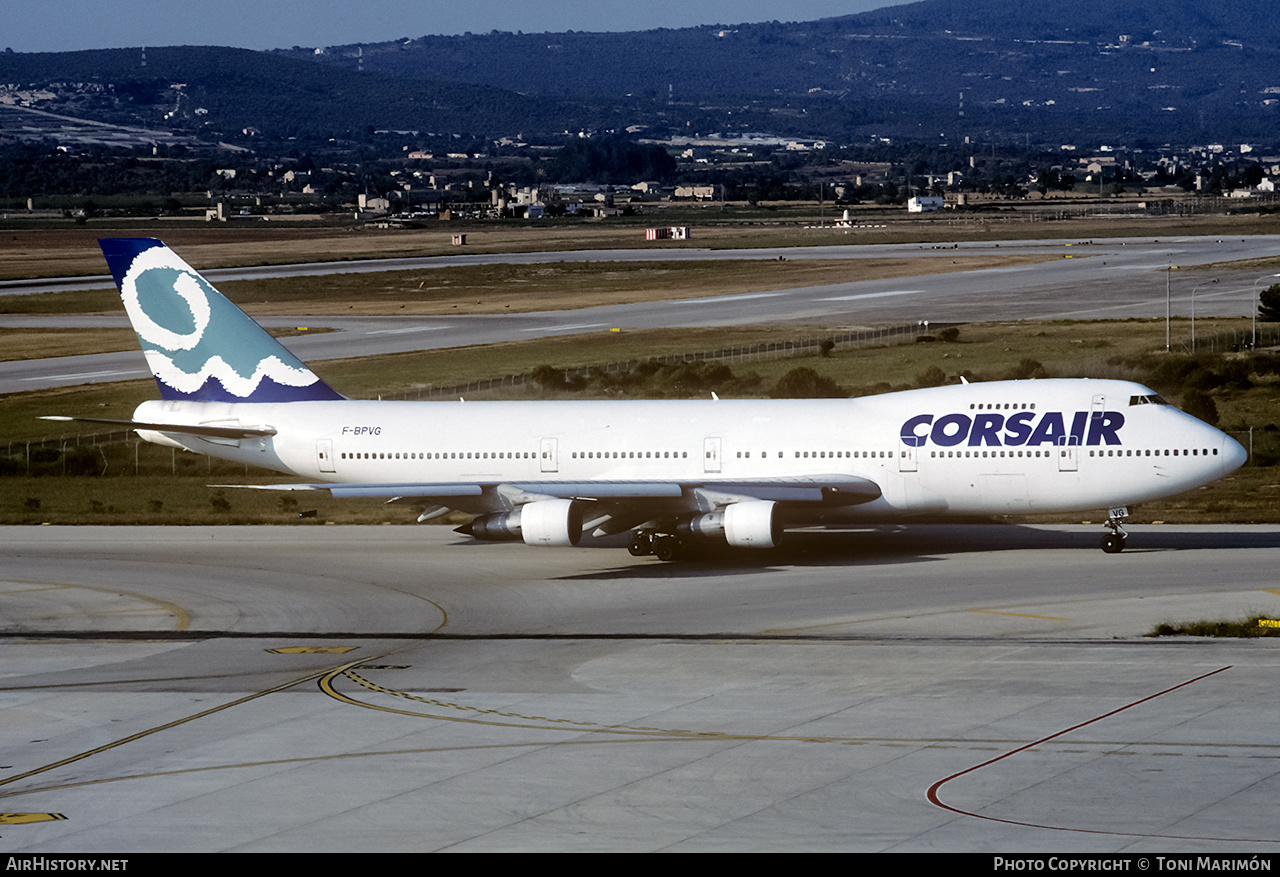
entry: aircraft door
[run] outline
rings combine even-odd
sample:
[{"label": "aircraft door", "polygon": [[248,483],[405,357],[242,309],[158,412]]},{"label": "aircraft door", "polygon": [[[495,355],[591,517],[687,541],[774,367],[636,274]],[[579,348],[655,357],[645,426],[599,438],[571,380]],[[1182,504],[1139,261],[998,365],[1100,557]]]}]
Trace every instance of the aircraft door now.
[{"label": "aircraft door", "polygon": [[[1096,428],[1100,426],[1106,410],[1106,398],[1105,394],[1095,394],[1092,398],[1089,415],[1087,431],[1092,434]],[[1084,439],[1083,437],[1078,440],[1083,443]]]},{"label": "aircraft door", "polygon": [[918,472],[917,456],[920,449],[908,446],[904,443],[900,443],[898,452],[899,466],[899,472]]},{"label": "aircraft door", "polygon": [[558,472],[558,440],[555,438],[542,438],[540,442],[540,471],[544,473],[554,473]]},{"label": "aircraft door", "polygon": [[332,473],[336,471],[333,456],[333,443],[331,439],[318,439],[316,449],[318,467],[320,472]]},{"label": "aircraft door", "polygon": [[1063,436],[1055,448],[1058,459],[1058,468],[1060,472],[1078,472],[1078,456],[1079,444],[1075,437]]},{"label": "aircraft door", "polygon": [[704,473],[720,473],[722,469],[722,439],[718,437],[705,437],[704,442]]}]

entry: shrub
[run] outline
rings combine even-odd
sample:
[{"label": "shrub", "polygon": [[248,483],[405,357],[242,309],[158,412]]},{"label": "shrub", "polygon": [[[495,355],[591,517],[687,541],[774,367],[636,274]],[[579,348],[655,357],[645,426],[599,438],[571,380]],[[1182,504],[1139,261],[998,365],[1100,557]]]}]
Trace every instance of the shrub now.
[{"label": "shrub", "polygon": [[833,380],[819,374],[809,367],[798,367],[784,374],[769,392],[770,398],[848,398],[848,391]]},{"label": "shrub", "polygon": [[1182,398],[1182,409],[1187,413],[1211,425],[1216,425],[1219,419],[1219,415],[1216,404],[1211,396],[1194,389],[1186,392]]},{"label": "shrub", "polygon": [[947,381],[946,373],[939,366],[931,366],[918,375],[916,379],[917,385],[921,387],[934,387],[944,385]]}]

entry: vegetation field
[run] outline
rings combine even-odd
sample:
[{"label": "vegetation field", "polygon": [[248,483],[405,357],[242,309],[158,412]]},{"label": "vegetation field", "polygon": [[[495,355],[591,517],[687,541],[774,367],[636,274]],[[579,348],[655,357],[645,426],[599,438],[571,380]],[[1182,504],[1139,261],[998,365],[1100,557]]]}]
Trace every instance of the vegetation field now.
[{"label": "vegetation field", "polygon": [[[132,329],[42,328],[21,329],[0,327],[0,361],[14,361],[27,359],[111,352],[137,349],[137,337]],[[328,331],[324,329],[307,329],[299,328],[275,328],[267,330],[275,337],[289,337],[307,332],[313,333]]]},{"label": "vegetation field", "polygon": [[[487,314],[555,310],[789,288],[1029,264],[1055,258],[1041,255],[949,254],[926,258],[779,261],[762,259],[733,262],[730,270],[719,261],[604,262],[553,262],[514,265],[498,264],[326,276],[321,284],[311,277],[245,280],[218,283],[219,290],[251,315],[362,315]],[[0,314],[120,314],[122,310],[115,290],[89,290],[0,297]]]},{"label": "vegetation field", "polygon": [[131,329],[38,328],[22,329],[0,327],[0,361],[12,361],[48,357],[56,357],[95,353],[111,352],[132,349],[137,346],[137,337]]},{"label": "vegetation field", "polygon": [[[94,220],[82,225],[9,224],[0,233],[0,280],[105,274],[105,268],[96,240],[107,237],[161,237],[198,269],[260,265],[473,253],[526,252],[616,248],[679,249],[849,245],[863,243],[911,243],[930,244],[1003,239],[1088,239],[1127,236],[1220,235],[1273,234],[1280,230],[1280,216],[1263,214],[1168,216],[1120,215],[1104,217],[1062,215],[1061,205],[1051,200],[1015,207],[997,203],[981,210],[909,216],[902,207],[851,207],[851,217],[862,226],[850,230],[831,228],[837,209],[801,202],[697,206],[680,204],[644,208],[642,215],[599,222],[568,220],[477,222],[438,222],[416,229],[378,229],[352,225],[347,217],[330,225],[248,222],[214,224],[185,220]],[[691,241],[646,242],[643,229],[655,225],[690,225],[694,231]],[[466,247],[453,246],[452,235],[466,232]]]},{"label": "vegetation field", "polygon": [[1241,619],[1224,619],[1183,622],[1167,622],[1159,624],[1145,636],[1151,637],[1174,636],[1195,636],[1225,638],[1249,638],[1280,637],[1280,621],[1260,614]]},{"label": "vegetation field", "polygon": [[[352,397],[416,397],[429,388],[518,373],[537,377],[524,385],[467,394],[467,401],[504,398],[706,398],[714,391],[723,398],[781,395],[862,395],[952,382],[1059,376],[1137,379],[1232,434],[1253,451],[1251,462],[1229,478],[1192,493],[1136,508],[1133,522],[1280,522],[1280,356],[1266,351],[1202,353],[1164,352],[1164,321],[1132,320],[962,325],[955,339],[859,348],[843,348],[770,358],[743,352],[715,361],[643,365],[626,372],[567,372],[576,367],[816,337],[831,333],[831,327],[780,330],[772,327],[599,334],[443,351],[313,363],[331,385]],[[110,435],[83,424],[54,424],[36,419],[40,414],[77,414],[124,419],[140,401],[156,397],[152,381],[136,381],[13,394],[0,401],[0,523],[236,523],[413,522],[413,508],[368,501],[332,501],[326,494],[210,489],[207,484],[277,483],[285,477],[138,442],[125,433]],[[1245,328],[1247,320],[1197,320],[1199,341]],[[1033,520],[1078,521],[1089,516],[1053,516]],[[1189,325],[1175,322],[1175,338],[1187,334]]]}]

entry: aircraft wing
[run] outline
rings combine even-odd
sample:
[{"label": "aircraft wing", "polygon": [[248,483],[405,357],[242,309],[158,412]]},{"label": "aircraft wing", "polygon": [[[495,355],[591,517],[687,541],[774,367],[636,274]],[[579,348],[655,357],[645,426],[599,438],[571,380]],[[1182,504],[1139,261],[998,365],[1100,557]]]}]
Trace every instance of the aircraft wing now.
[{"label": "aircraft wing", "polygon": [[803,478],[675,481],[559,481],[396,483],[330,483],[212,486],[283,490],[327,490],[336,498],[385,498],[393,502],[411,502],[417,499],[443,501],[459,499],[465,507],[475,507],[476,499],[492,495],[497,508],[509,508],[538,499],[553,498],[618,503],[630,500],[665,501],[671,506],[684,505],[703,510],[747,500],[836,505],[855,505],[873,501],[881,495],[881,488],[872,480],[855,476],[834,475]]},{"label": "aircraft wing", "polygon": [[847,475],[820,475],[801,478],[675,481],[560,481],[308,484],[253,485],[260,489],[327,490],[335,497],[386,498],[387,502],[423,506],[418,521],[428,521],[456,509],[475,516],[456,530],[482,540],[522,539],[530,545],[577,545],[582,533],[590,531],[599,537],[640,528],[628,549],[634,554],[654,553],[662,559],[671,559],[679,549],[679,538],[646,532],[643,527],[662,520],[687,519],[690,532],[723,538],[731,545],[741,547],[775,547],[785,525],[779,512],[786,507],[813,509],[855,505],[873,501],[881,496],[880,486],[869,479]]}]

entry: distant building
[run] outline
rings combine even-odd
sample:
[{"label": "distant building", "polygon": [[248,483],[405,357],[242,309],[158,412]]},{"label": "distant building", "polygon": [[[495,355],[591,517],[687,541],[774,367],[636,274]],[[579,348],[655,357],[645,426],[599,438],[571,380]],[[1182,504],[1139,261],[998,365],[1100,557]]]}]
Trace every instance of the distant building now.
[{"label": "distant building", "polygon": [[931,196],[917,196],[909,199],[907,203],[908,211],[912,213],[933,212],[942,209],[945,203],[945,199],[941,197]]},{"label": "distant building", "polygon": [[646,229],[646,240],[687,240],[691,239],[691,230],[689,226],[673,226],[669,227],[655,227]]},{"label": "distant building", "polygon": [[386,198],[370,197],[362,192],[357,197],[357,204],[358,208],[355,215],[356,220],[367,220],[387,215],[390,211],[390,202]]},{"label": "distant building", "polygon": [[675,199],[681,199],[685,198],[708,201],[714,199],[715,195],[715,186],[677,186],[674,193]]},{"label": "distant building", "polygon": [[656,181],[642,181],[635,184],[631,187],[633,191],[637,193],[642,200],[657,200],[660,196],[662,192],[662,187],[660,183]]}]

